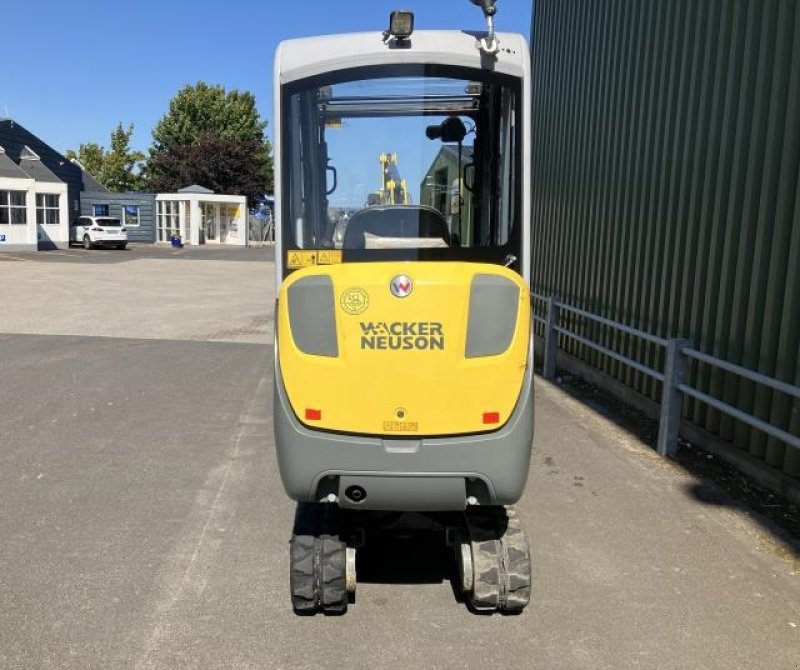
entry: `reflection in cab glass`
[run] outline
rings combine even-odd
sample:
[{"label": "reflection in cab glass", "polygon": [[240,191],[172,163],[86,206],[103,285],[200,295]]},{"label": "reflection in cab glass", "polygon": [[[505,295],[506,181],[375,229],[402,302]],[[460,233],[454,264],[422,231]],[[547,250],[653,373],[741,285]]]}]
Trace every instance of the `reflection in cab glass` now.
[{"label": "reflection in cab glass", "polygon": [[310,249],[341,249],[345,261],[396,259],[417,260],[459,260],[510,264],[520,257],[521,184],[517,178],[520,162],[519,83],[496,73],[484,81],[480,72],[437,66],[383,66],[341,73],[327,82],[318,78],[293,83],[286,101],[284,135],[284,201],[286,205],[282,221],[286,251]]}]

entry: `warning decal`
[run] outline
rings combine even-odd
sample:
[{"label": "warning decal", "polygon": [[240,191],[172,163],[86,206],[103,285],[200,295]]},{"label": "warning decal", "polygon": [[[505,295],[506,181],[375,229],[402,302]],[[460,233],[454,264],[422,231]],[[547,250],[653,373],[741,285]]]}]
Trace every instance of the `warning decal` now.
[{"label": "warning decal", "polygon": [[287,253],[287,265],[289,269],[297,269],[317,265],[330,265],[342,263],[342,250],[289,250]]},{"label": "warning decal", "polygon": [[317,257],[317,264],[322,265],[342,264],[342,250],[319,250]]},{"label": "warning decal", "polygon": [[287,263],[289,269],[297,269],[316,265],[318,252],[316,250],[312,251],[304,250],[289,250],[287,253],[288,256]]}]

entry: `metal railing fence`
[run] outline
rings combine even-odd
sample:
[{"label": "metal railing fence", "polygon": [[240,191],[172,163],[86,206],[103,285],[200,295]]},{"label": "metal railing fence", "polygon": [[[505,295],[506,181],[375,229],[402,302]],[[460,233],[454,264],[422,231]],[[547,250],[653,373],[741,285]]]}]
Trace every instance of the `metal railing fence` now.
[{"label": "metal railing fence", "polygon": [[[693,387],[688,384],[689,361],[694,360],[725,371],[796,398],[800,398],[800,388],[754,371],[695,350],[687,340],[676,338],[666,339],[625,325],[560,302],[553,296],[546,296],[531,292],[532,299],[546,305],[546,317],[534,315],[534,321],[543,326],[544,351],[543,376],[550,381],[555,378],[559,336],[569,339],[621,363],[662,383],[657,451],[663,456],[674,457],[677,451],[683,396],[688,396],[770,435],[793,448],[800,449],[800,437],[760,419]],[[665,352],[664,372],[656,370],[587,338],[561,325],[561,316],[565,312],[610,328],[663,348]]]}]

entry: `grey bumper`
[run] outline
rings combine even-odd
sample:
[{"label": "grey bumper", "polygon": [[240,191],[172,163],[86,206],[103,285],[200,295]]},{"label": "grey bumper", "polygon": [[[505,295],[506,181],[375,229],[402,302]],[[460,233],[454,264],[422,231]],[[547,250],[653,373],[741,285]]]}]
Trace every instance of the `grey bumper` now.
[{"label": "grey bumper", "polygon": [[[513,504],[521,497],[528,476],[533,438],[533,350],[529,344],[528,363],[519,400],[510,420],[499,430],[490,433],[453,437],[397,440],[310,430],[301,424],[291,408],[282,379],[277,351],[275,359],[274,427],[279,469],[287,494],[296,501],[336,500],[341,507],[377,510],[428,511],[462,510],[468,504],[497,505]],[[359,488],[364,495],[357,501],[353,495]]]}]

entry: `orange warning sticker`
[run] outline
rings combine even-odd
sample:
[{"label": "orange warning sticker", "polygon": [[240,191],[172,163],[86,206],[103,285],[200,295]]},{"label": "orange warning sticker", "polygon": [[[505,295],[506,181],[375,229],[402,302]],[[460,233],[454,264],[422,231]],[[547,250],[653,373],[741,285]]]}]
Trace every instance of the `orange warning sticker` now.
[{"label": "orange warning sticker", "polygon": [[342,264],[342,250],[319,250],[317,253],[317,264],[323,265]]},{"label": "orange warning sticker", "polygon": [[287,264],[289,269],[297,269],[312,266],[317,264],[317,254],[320,253],[315,250],[290,250],[288,253],[288,262]]}]

